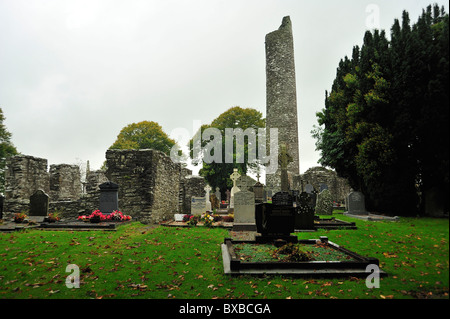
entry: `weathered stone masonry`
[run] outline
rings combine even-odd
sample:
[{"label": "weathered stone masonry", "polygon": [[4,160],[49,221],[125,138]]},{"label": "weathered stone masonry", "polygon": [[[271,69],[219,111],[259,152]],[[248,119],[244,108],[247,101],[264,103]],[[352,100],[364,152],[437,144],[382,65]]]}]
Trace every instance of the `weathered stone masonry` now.
[{"label": "weathered stone masonry", "polygon": [[64,218],[75,218],[80,215],[88,214],[99,208],[99,185],[105,182],[110,181],[119,185],[119,209],[125,213],[142,222],[155,223],[173,218],[174,213],[190,213],[190,197],[195,196],[204,196],[205,179],[198,176],[192,176],[192,172],[178,164],[173,163],[170,157],[161,152],[153,150],[108,150],[106,153],[107,171],[88,171],[82,188],[80,173],[78,166],[65,164],[53,165],[47,170],[47,160],[25,155],[19,155],[8,158],[6,163],[4,213],[4,217],[8,218],[14,213],[28,211],[30,197],[36,190],[41,189],[49,196],[49,212],[58,211]]},{"label": "weathered stone masonry", "polygon": [[[295,69],[294,48],[291,19],[288,16],[283,18],[282,24],[279,29],[266,35],[265,41],[266,55],[266,116],[267,144],[268,154],[270,154],[270,135],[269,133],[271,128],[278,128],[278,140],[279,144],[284,143],[287,147],[287,151],[293,159],[287,168],[289,183],[292,186],[294,176],[299,174],[299,151],[297,109],[297,99]],[[279,191],[281,186],[281,172],[279,167],[275,174],[266,174],[266,185],[274,191]]]},{"label": "weathered stone masonry", "polygon": [[106,175],[109,181],[113,182],[119,185],[119,207],[128,214],[143,222],[155,223],[173,218],[173,214],[178,213],[179,209],[179,192],[181,173],[181,165],[173,163],[171,159],[160,151],[150,150],[109,150],[106,152],[107,168]]}]

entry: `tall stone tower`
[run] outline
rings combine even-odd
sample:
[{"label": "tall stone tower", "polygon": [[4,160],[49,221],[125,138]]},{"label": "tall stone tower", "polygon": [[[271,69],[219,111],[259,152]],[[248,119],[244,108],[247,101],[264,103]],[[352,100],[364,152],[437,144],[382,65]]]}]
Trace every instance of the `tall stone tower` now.
[{"label": "tall stone tower", "polygon": [[[278,30],[272,32],[266,35],[265,41],[266,53],[266,119],[267,141],[267,153],[271,152],[270,147],[270,137],[269,133],[271,128],[278,128],[278,145],[285,144],[288,152],[292,159],[287,168],[289,184],[292,187],[293,176],[299,174],[299,152],[298,133],[297,110],[296,84],[295,73],[294,50],[291,21],[289,15],[283,18],[282,23]],[[281,173],[279,165],[275,174],[266,174],[266,185],[274,191],[279,191],[281,187]]]}]

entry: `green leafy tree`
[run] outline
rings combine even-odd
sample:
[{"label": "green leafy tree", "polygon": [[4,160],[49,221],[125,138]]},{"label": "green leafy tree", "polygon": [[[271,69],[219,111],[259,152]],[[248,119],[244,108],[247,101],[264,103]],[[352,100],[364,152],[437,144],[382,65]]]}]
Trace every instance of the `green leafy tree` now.
[{"label": "green leafy tree", "polygon": [[19,154],[17,150],[14,146],[11,141],[12,133],[8,132],[3,122],[4,122],[5,118],[2,110],[0,107],[0,192],[2,193],[4,192],[5,174],[5,166],[6,158],[12,156]]},{"label": "green leafy tree", "polygon": [[141,121],[143,122],[129,124],[121,130],[115,142],[111,145],[110,149],[153,149],[161,151],[168,155],[170,155],[171,148],[175,145],[175,141],[166,134],[158,123],[151,121]]},{"label": "green leafy tree", "polygon": [[[192,159],[199,162],[205,156],[220,155],[220,161],[201,161],[202,165],[199,174],[205,178],[211,187],[219,187],[222,192],[232,187],[232,183],[228,177],[233,173],[233,168],[237,168],[241,175],[246,174],[248,170],[252,170],[257,171],[259,167],[258,161],[249,160],[249,153],[254,152],[258,158],[257,150],[258,138],[254,141],[245,136],[241,142],[235,137],[232,141],[232,154],[227,154],[226,135],[227,129],[242,129],[243,134],[247,129],[251,129],[258,134],[258,129],[265,128],[265,120],[262,116],[262,113],[254,109],[235,106],[226,111],[220,115],[208,125],[203,125],[196,134],[189,144]],[[216,148],[209,150],[207,146],[214,142],[214,138],[209,137],[205,135],[211,127],[220,131],[220,141],[217,141]],[[200,141],[203,152],[196,154],[200,157],[195,158],[194,147],[195,138]],[[228,150],[231,145],[229,140]],[[220,152],[215,155],[214,152]]]},{"label": "green leafy tree", "polygon": [[435,5],[426,8],[416,23],[411,26],[408,13],[404,10],[401,21],[395,20],[391,30],[391,41],[387,40],[384,31],[365,32],[363,47],[354,47],[351,60],[346,56],[339,64],[331,92],[326,94],[324,110],[317,113],[318,125],[312,132],[317,141],[316,146],[321,152],[321,164],[334,168],[341,176],[348,178],[351,186],[365,193],[369,209],[399,215],[414,215],[424,211],[419,204],[424,202],[425,194],[431,190],[439,190],[441,196],[448,193],[449,177],[449,136],[448,132],[449,108],[448,92],[449,80],[449,51],[448,16],[443,9]]}]

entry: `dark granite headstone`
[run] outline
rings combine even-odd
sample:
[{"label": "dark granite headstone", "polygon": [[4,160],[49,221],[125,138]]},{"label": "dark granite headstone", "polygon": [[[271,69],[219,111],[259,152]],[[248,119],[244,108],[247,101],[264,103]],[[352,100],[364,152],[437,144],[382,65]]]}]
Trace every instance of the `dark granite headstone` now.
[{"label": "dark granite headstone", "polygon": [[360,192],[354,191],[348,195],[347,202],[348,207],[347,208],[348,214],[361,215],[368,215],[368,212],[366,211],[364,194]]},{"label": "dark granite headstone", "polygon": [[257,182],[253,187],[253,191],[255,195],[255,202],[257,203],[261,203],[265,202],[264,185],[259,182]]},{"label": "dark granite headstone", "polygon": [[305,187],[305,192],[309,195],[310,199],[310,205],[312,208],[314,210],[316,206],[317,195],[315,190],[313,186],[311,184],[307,184]]},{"label": "dark granite headstone", "polygon": [[118,191],[119,185],[111,182],[106,182],[100,185],[99,184],[100,192],[99,205],[99,209],[102,213],[107,214],[119,209],[118,206]]},{"label": "dark granite headstone", "polygon": [[44,217],[48,215],[48,209],[49,197],[43,190],[39,189],[34,194],[30,196],[30,201],[29,216],[44,216]]},{"label": "dark granite headstone", "polygon": [[262,236],[255,236],[255,240],[260,243],[267,242],[271,242],[277,239],[282,239],[291,242],[298,242],[298,237],[289,235],[294,232],[295,220],[295,209],[293,206],[293,198],[288,192],[277,192],[272,199],[272,203],[257,204],[255,208],[255,216],[257,231]]},{"label": "dark granite headstone", "polygon": [[295,217],[295,229],[300,230],[315,230],[314,221],[314,209],[311,205],[311,199],[310,194],[306,193],[307,192],[303,192],[299,195],[298,199]]}]

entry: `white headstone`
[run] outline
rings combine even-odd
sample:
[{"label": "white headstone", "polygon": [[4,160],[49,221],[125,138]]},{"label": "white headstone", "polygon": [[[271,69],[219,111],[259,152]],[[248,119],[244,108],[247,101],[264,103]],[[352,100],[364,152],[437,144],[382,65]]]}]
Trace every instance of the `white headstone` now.
[{"label": "white headstone", "polygon": [[210,197],[210,192],[212,188],[208,185],[206,185],[204,189],[206,193],[205,198],[206,196],[205,209],[206,211],[210,211],[212,210],[211,206]]},{"label": "white headstone", "polygon": [[233,186],[231,190],[230,200],[230,204],[229,206],[230,208],[234,208],[234,194],[240,191],[236,184],[237,179],[241,176],[238,172],[238,169],[235,168],[233,173],[230,176],[230,178],[233,182]]},{"label": "white headstone", "polygon": [[249,188],[253,185],[253,181],[249,176],[244,175],[239,178],[236,183],[240,190],[239,192],[235,193],[234,198],[234,224],[255,224],[255,196],[253,192],[249,191]]},{"label": "white headstone", "polygon": [[200,215],[206,212],[206,197],[194,197],[194,195],[191,199],[191,215]]}]

